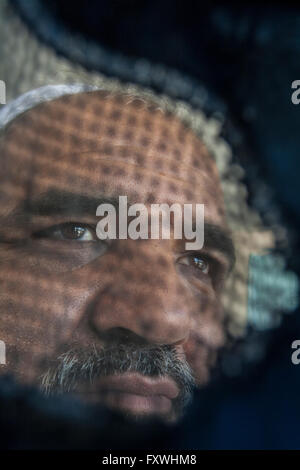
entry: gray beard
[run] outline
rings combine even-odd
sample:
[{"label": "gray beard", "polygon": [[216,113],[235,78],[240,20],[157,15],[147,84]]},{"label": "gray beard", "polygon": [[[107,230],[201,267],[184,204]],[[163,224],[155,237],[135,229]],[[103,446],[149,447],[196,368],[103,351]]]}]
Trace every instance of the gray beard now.
[{"label": "gray beard", "polygon": [[192,391],[195,386],[195,382],[190,367],[184,357],[179,357],[179,354],[173,346],[166,345],[162,346],[140,347],[133,345],[122,345],[99,349],[94,346],[82,349],[75,347],[60,355],[55,362],[41,377],[41,388],[47,395],[75,392],[79,384],[86,383],[92,383],[96,379],[105,376],[130,372],[140,373],[141,375],[153,377],[164,376],[172,378],[177,384],[180,390],[179,396],[174,401],[174,410],[177,416],[181,416],[183,411],[190,402],[192,397]]}]

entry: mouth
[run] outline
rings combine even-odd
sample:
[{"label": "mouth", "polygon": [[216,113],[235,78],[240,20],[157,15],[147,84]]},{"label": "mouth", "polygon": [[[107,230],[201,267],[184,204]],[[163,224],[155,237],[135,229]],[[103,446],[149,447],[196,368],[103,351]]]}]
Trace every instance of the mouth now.
[{"label": "mouth", "polygon": [[95,380],[92,384],[81,387],[77,390],[78,393],[84,394],[89,401],[101,403],[110,408],[114,409],[137,416],[167,415],[172,412],[173,402],[179,395],[180,391],[178,386],[175,381],[168,377],[149,377],[136,373],[122,373],[124,374],[106,376]]}]

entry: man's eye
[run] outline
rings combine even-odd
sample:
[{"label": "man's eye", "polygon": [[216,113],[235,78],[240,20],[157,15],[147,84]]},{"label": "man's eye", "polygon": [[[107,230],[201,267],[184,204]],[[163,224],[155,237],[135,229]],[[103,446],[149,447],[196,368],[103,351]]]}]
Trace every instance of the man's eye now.
[{"label": "man's eye", "polygon": [[207,274],[209,273],[210,264],[209,263],[205,258],[195,254],[192,254],[181,257],[179,260],[179,263],[184,265],[193,266],[197,269],[199,269],[202,273]]},{"label": "man's eye", "polygon": [[79,223],[66,223],[59,225],[43,230],[34,234],[34,238],[48,238],[58,240],[65,240],[85,242],[88,241],[96,241],[97,239],[96,232],[94,228],[85,224]]}]

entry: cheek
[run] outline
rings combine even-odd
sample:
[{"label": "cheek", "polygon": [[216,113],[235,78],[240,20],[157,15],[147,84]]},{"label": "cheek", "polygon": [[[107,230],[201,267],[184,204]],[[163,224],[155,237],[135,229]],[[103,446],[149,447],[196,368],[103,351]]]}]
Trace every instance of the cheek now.
[{"label": "cheek", "polygon": [[193,340],[190,340],[184,347],[186,358],[192,370],[194,378],[198,387],[205,385],[209,381],[210,375],[210,370],[214,363],[216,355],[215,351],[209,350],[202,342],[197,340],[197,338],[193,338]]},{"label": "cheek", "polygon": [[2,373],[11,372],[15,373],[19,379],[25,382],[35,379],[41,372],[43,359],[57,355],[58,348],[65,340],[71,336],[74,326],[79,319],[80,313],[88,301],[88,294],[87,283],[80,283],[74,273],[63,274],[51,273],[44,274],[40,269],[29,270],[22,260],[15,259],[14,263],[1,262],[0,275],[0,339],[6,343],[6,366],[0,369]]},{"label": "cheek", "polygon": [[222,310],[219,302],[216,298],[204,297],[198,303],[199,310],[193,314],[190,333],[188,340],[183,346],[184,352],[187,360],[193,372],[197,385],[201,386],[207,383],[210,378],[210,370],[215,363],[218,351],[225,344],[225,331]]}]

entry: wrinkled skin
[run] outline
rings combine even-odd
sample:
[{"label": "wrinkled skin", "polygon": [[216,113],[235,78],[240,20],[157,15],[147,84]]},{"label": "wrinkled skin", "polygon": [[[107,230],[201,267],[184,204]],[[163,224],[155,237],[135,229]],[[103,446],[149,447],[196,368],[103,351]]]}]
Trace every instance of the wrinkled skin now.
[{"label": "wrinkled skin", "polygon": [[[145,104],[141,100],[98,92],[92,92],[60,98],[30,110],[11,123],[1,139],[0,216],[0,339],[6,343],[6,365],[0,366],[0,373],[12,372],[20,382],[38,384],[49,363],[74,345],[83,349],[88,346],[109,347],[111,341],[122,343],[128,341],[138,345],[172,345],[190,366],[198,387],[206,383],[217,352],[224,342],[224,329],[220,295],[229,266],[227,258],[217,246],[205,244],[197,259],[203,255],[205,268],[196,266],[194,253],[185,251],[184,240],[115,240],[110,245],[95,238],[96,208],[103,198],[127,195],[129,201],[144,203],[198,203],[205,204],[205,221],[226,230],[222,193],[215,164],[200,139],[174,117]],[[120,400],[106,399],[107,405],[135,415],[159,414],[163,419],[177,419],[171,405],[151,408],[123,406]],[[61,236],[60,227],[69,221],[83,228],[86,239],[74,241],[66,229]],[[50,211],[47,202],[57,192],[69,193],[71,203],[56,201]],[[79,210],[78,196],[88,196],[90,200]],[[51,194],[43,205],[35,203],[46,194]]]}]

